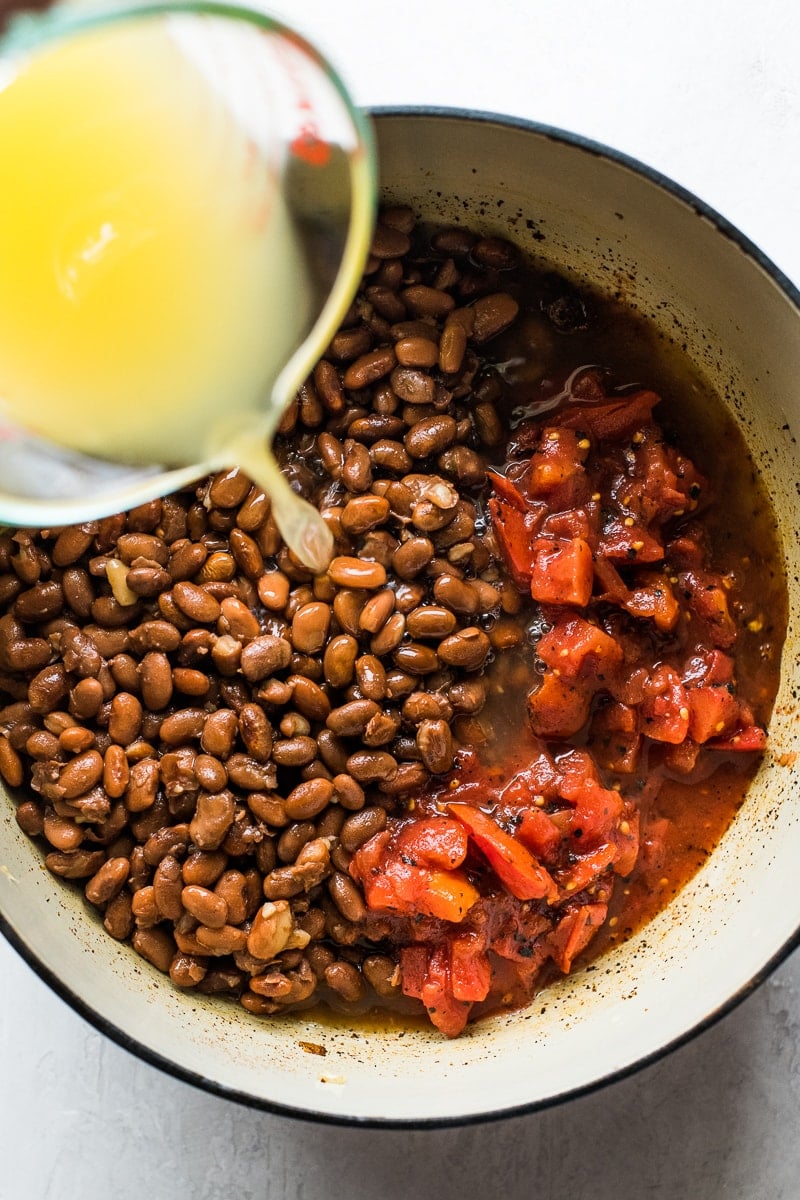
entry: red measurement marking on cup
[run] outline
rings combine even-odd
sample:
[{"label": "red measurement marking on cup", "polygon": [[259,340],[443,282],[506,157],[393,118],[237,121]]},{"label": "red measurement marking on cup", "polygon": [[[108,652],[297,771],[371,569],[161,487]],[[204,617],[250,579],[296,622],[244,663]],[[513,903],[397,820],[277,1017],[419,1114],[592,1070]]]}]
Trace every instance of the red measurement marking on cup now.
[{"label": "red measurement marking on cup", "polygon": [[289,144],[290,153],[313,167],[323,167],[329,162],[331,154],[330,144],[320,135],[313,105],[306,90],[295,54],[307,54],[301,43],[295,43],[291,37],[278,43],[278,52],[294,91],[294,98],[301,124],[299,131]]},{"label": "red measurement marking on cup", "polygon": [[313,125],[309,124],[303,127],[300,133],[290,142],[290,149],[293,154],[311,166],[320,167],[324,166],[329,162],[331,152],[329,143],[319,138]]}]

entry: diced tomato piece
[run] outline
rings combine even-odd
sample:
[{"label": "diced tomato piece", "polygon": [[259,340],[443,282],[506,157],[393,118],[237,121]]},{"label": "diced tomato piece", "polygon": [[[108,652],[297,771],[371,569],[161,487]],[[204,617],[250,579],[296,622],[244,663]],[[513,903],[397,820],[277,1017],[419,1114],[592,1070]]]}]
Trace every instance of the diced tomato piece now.
[{"label": "diced tomato piece", "polygon": [[522,811],[520,821],[515,833],[516,838],[534,854],[539,859],[548,860],[557,849],[561,841],[561,834],[557,827],[549,817],[540,808],[527,808]]},{"label": "diced tomato piece", "polygon": [[582,508],[575,508],[566,511],[553,513],[544,519],[541,525],[540,530],[542,536],[557,539],[569,540],[575,538],[589,539],[591,529],[589,517]]},{"label": "diced tomato piece", "polygon": [[677,744],[684,740],[688,735],[690,712],[687,693],[674,669],[662,664],[653,671],[645,688],[645,695],[641,708],[642,732],[655,741]]},{"label": "diced tomato piece", "polygon": [[586,947],[605,920],[607,912],[607,904],[588,904],[572,910],[564,916],[548,939],[548,943],[554,962],[564,974],[568,973],[575,958]]},{"label": "diced tomato piece", "polygon": [[687,688],[687,696],[690,713],[689,728],[690,735],[695,742],[704,743],[734,728],[739,718],[739,704],[726,686],[701,686]]},{"label": "diced tomato piece", "polygon": [[664,557],[664,547],[648,530],[643,524],[635,523],[631,526],[626,525],[622,517],[612,519],[605,523],[598,542],[597,553],[598,558],[604,557],[616,562],[631,564],[640,563],[647,564],[662,561]]},{"label": "diced tomato piece", "polygon": [[590,842],[592,838],[598,838],[607,834],[618,821],[623,811],[623,804],[619,792],[612,788],[605,788],[599,783],[586,785],[578,798],[575,811],[575,824],[580,824],[585,842]]},{"label": "diced tomato piece", "polygon": [[557,618],[551,629],[542,636],[537,645],[537,656],[551,669],[558,670],[561,676],[568,679],[576,679],[591,674],[595,682],[605,682],[623,661],[623,649],[617,641],[598,626],[578,616],[564,616]]},{"label": "diced tomato piece", "polygon": [[625,821],[619,823],[614,835],[614,839],[618,850],[618,855],[614,862],[614,870],[616,874],[624,878],[630,874],[636,865],[639,853],[639,841],[640,817],[638,812],[632,812]]},{"label": "diced tomato piece", "polygon": [[559,795],[575,804],[587,785],[599,785],[599,781],[596,763],[588,751],[581,749],[572,749],[558,757],[557,765],[561,773],[561,779],[559,785]]},{"label": "diced tomato piece", "polygon": [[574,806],[568,824],[569,830],[574,833],[580,831],[581,845],[595,846],[600,842],[609,839],[623,811],[623,803],[617,790],[603,788],[600,783],[588,779],[581,781],[567,776],[562,785],[562,797]]},{"label": "diced tomato piece", "polygon": [[466,857],[468,846],[468,840],[465,830],[459,822],[443,817],[413,819],[402,828],[396,839],[397,852],[421,860],[424,865],[440,867],[451,870],[461,865]]},{"label": "diced tomato piece", "polygon": [[622,605],[630,614],[638,618],[652,619],[659,632],[671,632],[675,627],[680,617],[680,607],[668,579],[663,575],[654,575],[648,574],[642,576],[639,582]]},{"label": "diced tomato piece", "polygon": [[532,456],[528,487],[533,496],[547,495],[578,472],[584,472],[582,463],[586,453],[578,448],[578,437],[571,429],[546,427],[542,429],[538,450]]},{"label": "diced tomato piece", "polygon": [[664,763],[670,770],[687,775],[695,768],[701,749],[700,745],[688,737],[680,744],[667,745],[664,754]]},{"label": "diced tomato piece", "polygon": [[726,594],[719,577],[703,571],[688,571],[680,574],[678,578],[679,587],[687,594],[690,607],[708,626],[711,638],[715,646],[725,649],[733,645],[736,638],[736,628],[729,611]]},{"label": "diced tomato piece", "polygon": [[591,690],[548,671],[544,676],[538,690],[527,698],[528,717],[531,728],[536,735],[545,738],[567,738],[578,732],[588,719],[591,705]]},{"label": "diced tomato piece", "polygon": [[383,860],[391,839],[391,834],[387,829],[372,836],[357,850],[352,861],[350,872],[356,879],[365,879],[372,875],[377,875],[381,872]]},{"label": "diced tomato piece", "polygon": [[515,483],[505,475],[490,469],[488,473],[488,479],[495,493],[504,503],[520,512],[524,513],[527,507],[526,499]]},{"label": "diced tomato piece", "polygon": [[479,893],[460,871],[444,871],[435,869],[426,873],[426,877],[421,882],[421,887],[414,901],[415,910],[424,914],[454,923],[460,923],[479,897]]},{"label": "diced tomato piece", "polygon": [[682,682],[688,687],[699,685],[714,686],[732,684],[734,675],[734,661],[729,655],[718,649],[704,651],[689,658],[684,665],[682,672]]},{"label": "diced tomato piece", "polygon": [[367,907],[373,911],[416,916],[429,916],[454,923],[460,923],[480,895],[461,870],[442,870],[435,867],[421,866],[398,846],[391,846],[391,836],[384,831],[372,838],[354,854],[349,870],[352,877],[362,884]]},{"label": "diced tomato piece", "polygon": [[621,576],[609,559],[604,557],[595,557],[594,568],[595,575],[603,590],[603,595],[596,599],[603,599],[616,604],[621,604],[629,597],[629,590]]},{"label": "diced tomato piece", "polygon": [[767,740],[765,731],[757,726],[751,725],[742,728],[727,737],[713,740],[707,743],[708,748],[723,751],[750,752],[765,750]]},{"label": "diced tomato piece", "polygon": [[[534,796],[541,795],[549,799],[556,795],[559,775],[552,757],[543,746],[527,766],[515,772],[514,776],[502,789],[501,795],[503,804],[525,808],[530,806]],[[463,799],[459,792],[457,799]]]},{"label": "diced tomato piece", "polygon": [[652,873],[662,869],[666,858],[667,850],[667,844],[673,824],[668,818],[660,817],[649,817],[646,821],[641,835],[639,865],[645,872]]},{"label": "diced tomato piece", "polygon": [[559,884],[565,891],[576,895],[588,886],[614,862],[618,855],[617,847],[613,844],[607,843],[588,853],[576,858],[569,868],[564,871],[557,873],[556,877]]},{"label": "diced tomato piece", "polygon": [[421,991],[420,998],[425,1006],[431,1021],[442,1033],[449,1037],[456,1037],[462,1032],[466,1024],[471,1006],[469,1002],[456,999],[453,994],[451,980],[448,948],[445,943],[439,943],[430,947],[425,978]]},{"label": "diced tomato piece", "polygon": [[534,514],[523,512],[495,496],[487,502],[495,535],[505,562],[516,584],[520,589],[525,590],[530,586],[534,557],[534,546],[538,517]]},{"label": "diced tomato piece", "polygon": [[421,999],[428,965],[428,950],[425,945],[418,943],[402,947],[400,954],[400,964],[401,986],[403,994],[416,999]]},{"label": "diced tomato piece", "polygon": [[527,976],[537,971],[547,956],[546,940],[542,935],[548,933],[552,928],[550,916],[541,914],[535,909],[526,905],[523,909],[512,912],[493,931],[489,948],[495,954],[519,965]]},{"label": "diced tomato piece", "polygon": [[661,399],[653,391],[643,390],[627,396],[594,405],[571,405],[560,412],[550,423],[587,432],[598,440],[615,441],[626,439],[650,422],[653,408]]},{"label": "diced tomato piece", "polygon": [[460,1001],[479,1002],[485,999],[490,990],[492,980],[490,963],[485,951],[482,938],[476,932],[465,932],[450,939],[450,968],[452,991],[455,998]]},{"label": "diced tomato piece", "polygon": [[574,538],[570,540],[543,538],[534,539],[531,579],[531,594],[534,600],[544,604],[586,606],[591,596],[593,576],[592,550],[584,538]]},{"label": "diced tomato piece", "polygon": [[703,538],[703,531],[699,525],[692,525],[683,531],[681,535],[671,540],[667,547],[667,555],[673,569],[681,571],[692,571],[701,569],[704,561]]},{"label": "diced tomato piece", "polygon": [[618,773],[629,774],[636,770],[642,738],[638,726],[638,719],[635,709],[628,705],[617,702],[611,702],[597,709],[592,717],[591,730],[591,748],[598,758],[602,767]]},{"label": "diced tomato piece", "polygon": [[733,681],[734,669],[734,663],[732,658],[717,648],[707,653],[708,667],[705,682],[710,685],[728,684]]},{"label": "diced tomato piece", "polygon": [[485,857],[503,885],[520,900],[543,899],[554,900],[558,894],[556,886],[550,875],[533,857],[525,847],[503,831],[492,819],[479,810],[460,803],[452,803],[447,806],[450,813],[465,824],[474,843]]}]

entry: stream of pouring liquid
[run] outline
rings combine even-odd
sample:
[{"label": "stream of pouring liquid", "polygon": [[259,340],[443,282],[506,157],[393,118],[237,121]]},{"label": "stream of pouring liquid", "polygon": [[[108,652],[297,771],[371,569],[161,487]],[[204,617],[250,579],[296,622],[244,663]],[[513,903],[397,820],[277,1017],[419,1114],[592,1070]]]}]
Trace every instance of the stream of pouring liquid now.
[{"label": "stream of pouring liquid", "polygon": [[266,442],[280,415],[269,408],[273,381],[304,337],[318,309],[303,252],[283,196],[270,145],[258,145],[236,119],[220,90],[211,86],[169,34],[166,24],[145,24],[90,32],[36,55],[0,93],[0,409],[14,422],[65,447],[119,463],[242,467],[272,498],[275,518],[290,547],[315,569],[323,569],[330,557],[331,537],[317,511],[290,491]]}]

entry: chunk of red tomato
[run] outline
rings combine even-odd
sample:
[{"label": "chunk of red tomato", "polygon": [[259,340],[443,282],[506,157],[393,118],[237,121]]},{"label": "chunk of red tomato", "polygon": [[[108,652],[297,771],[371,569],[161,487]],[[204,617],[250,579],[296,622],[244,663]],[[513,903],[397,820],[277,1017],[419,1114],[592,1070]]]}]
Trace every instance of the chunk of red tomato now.
[{"label": "chunk of red tomato", "polygon": [[583,473],[583,463],[589,446],[579,447],[579,438],[572,429],[564,428],[545,427],[542,431],[538,449],[532,456],[528,481],[528,487],[532,496],[538,497],[547,495],[578,473]]},{"label": "chunk of red tomato", "polygon": [[700,686],[687,688],[687,699],[690,713],[689,724],[689,734],[697,743],[704,743],[735,728],[739,718],[739,703],[726,686]]},{"label": "chunk of red tomato", "polygon": [[558,893],[557,887],[548,872],[538,863],[524,846],[502,830],[488,815],[463,803],[450,803],[447,810],[465,825],[473,842],[483,855],[502,884],[512,895],[521,900],[543,899],[556,900]]},{"label": "chunk of red tomato", "polygon": [[551,629],[542,636],[537,645],[537,656],[550,668],[559,671],[563,678],[576,679],[591,674],[594,681],[602,682],[610,677],[623,660],[623,649],[617,641],[598,626],[578,616],[564,615],[556,619]]},{"label": "chunk of red tomato", "polygon": [[561,832],[545,812],[538,808],[525,808],[519,815],[519,821],[514,836],[540,860],[547,861],[553,857],[561,842]]},{"label": "chunk of red tomato", "polygon": [[651,619],[659,632],[671,632],[677,624],[680,616],[680,607],[667,577],[663,575],[647,573],[642,575],[628,597],[622,605],[631,615],[640,619]]},{"label": "chunk of red tomato", "polygon": [[553,960],[564,974],[569,972],[576,957],[586,947],[605,920],[607,913],[607,904],[587,904],[568,912],[560,921],[556,928],[548,937],[548,943]]},{"label": "chunk of red tomato", "polygon": [[542,604],[565,605],[584,607],[588,604],[591,595],[593,579],[593,562],[591,548],[586,540],[578,537],[569,539],[537,537],[533,542],[533,555],[530,585],[532,598]]},{"label": "chunk of red tomato", "polygon": [[525,512],[497,497],[491,497],[488,506],[493,528],[503,557],[516,585],[522,590],[527,590],[530,585],[533,568],[534,554],[534,545],[539,518],[536,514]]},{"label": "chunk of red tomato", "polygon": [[655,668],[645,685],[643,701],[640,710],[642,732],[655,741],[678,744],[684,741],[689,731],[690,710],[687,693],[676,671],[671,667],[661,664]]},{"label": "chunk of red tomato", "polygon": [[[427,965],[419,997],[424,1005],[433,1024],[444,1034],[449,1037],[456,1037],[462,1032],[466,1024],[471,1007],[471,1002],[457,999],[453,993],[448,948],[446,943],[439,943],[430,947],[427,957]],[[403,973],[402,956],[401,958],[401,978]]]},{"label": "chunk of red tomato", "polygon": [[416,818],[404,825],[396,838],[396,853],[421,861],[422,865],[435,866],[451,870],[463,864],[468,848],[468,840],[466,832],[460,822],[443,817]]},{"label": "chunk of red tomato", "polygon": [[587,432],[597,440],[614,441],[626,440],[650,422],[653,408],[661,399],[655,392],[643,390],[624,397],[591,405],[575,404],[567,407],[551,420],[551,424]]},{"label": "chunk of red tomato", "polygon": [[544,676],[538,689],[528,697],[527,706],[529,723],[532,730],[539,737],[561,739],[569,737],[578,732],[588,720],[592,698],[592,689],[583,684],[578,684],[548,671]]},{"label": "chunk of red tomato", "polygon": [[[428,916],[459,924],[480,895],[463,872],[457,869],[443,869],[420,857],[416,858],[402,843],[403,833],[395,842],[388,830],[375,835],[355,852],[349,868],[351,876],[362,885],[367,907],[372,911],[411,916]],[[441,846],[430,851],[435,858],[438,853],[448,862],[453,860],[452,850]],[[413,829],[409,827],[408,841],[413,840]],[[426,836],[424,829],[419,837],[422,842]]]},{"label": "chunk of red tomato", "polygon": [[608,519],[604,526],[598,542],[597,553],[598,558],[607,558],[615,562],[631,564],[639,563],[648,564],[662,561],[664,557],[664,547],[649,531],[643,524],[636,522],[629,526],[622,517]]},{"label": "chunk of red tomato", "polygon": [[492,979],[490,963],[484,948],[483,939],[473,931],[466,931],[450,938],[450,968],[453,994],[456,999],[462,1001],[479,1002],[485,999],[490,991]]},{"label": "chunk of red tomato", "polygon": [[708,748],[722,751],[737,752],[760,752],[765,749],[767,740],[765,731],[760,727],[752,725],[741,728],[729,736],[707,742]]}]

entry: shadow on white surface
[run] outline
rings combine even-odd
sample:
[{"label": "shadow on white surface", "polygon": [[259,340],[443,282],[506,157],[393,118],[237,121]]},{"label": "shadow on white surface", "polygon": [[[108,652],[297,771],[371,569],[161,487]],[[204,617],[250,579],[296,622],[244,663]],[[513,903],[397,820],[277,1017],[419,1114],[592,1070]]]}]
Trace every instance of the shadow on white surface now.
[{"label": "shadow on white surface", "polygon": [[[544,1112],[497,1123],[437,1131],[375,1131],[322,1126],[257,1113],[190,1088],[141,1063],[92,1030],[38,982],[5,943],[1,943],[0,970],[11,1002],[3,1007],[0,1031],[0,1200],[129,1200],[170,1198],[252,1200],[404,1200],[414,1197],[448,1200],[589,1197],[593,1200],[676,1200],[693,1195],[708,1200],[795,1200],[800,1173],[800,1147],[795,1128],[800,1091],[800,954],[794,954],[766,984],[721,1023],[659,1063],[611,1087]],[[38,1054],[33,1029],[43,1030]]]}]

